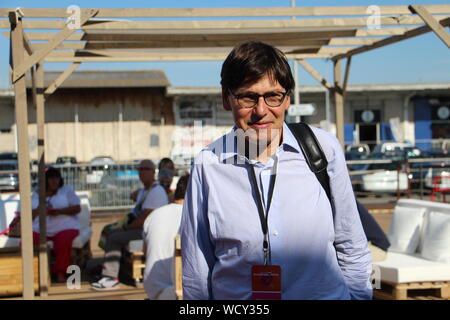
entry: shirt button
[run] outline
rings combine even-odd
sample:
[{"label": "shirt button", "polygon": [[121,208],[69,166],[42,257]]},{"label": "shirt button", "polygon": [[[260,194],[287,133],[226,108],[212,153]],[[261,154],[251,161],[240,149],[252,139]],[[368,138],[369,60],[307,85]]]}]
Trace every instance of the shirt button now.
[{"label": "shirt button", "polygon": [[273,234],[274,236],[278,236],[278,231],[274,231]]}]

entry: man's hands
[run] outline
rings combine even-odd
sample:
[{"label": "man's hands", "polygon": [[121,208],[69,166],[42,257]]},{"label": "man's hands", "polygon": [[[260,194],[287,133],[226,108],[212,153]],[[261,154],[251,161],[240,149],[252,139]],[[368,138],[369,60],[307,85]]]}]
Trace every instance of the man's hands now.
[{"label": "man's hands", "polygon": [[46,215],[51,216],[55,216],[60,214],[60,210],[52,208],[46,208]]}]

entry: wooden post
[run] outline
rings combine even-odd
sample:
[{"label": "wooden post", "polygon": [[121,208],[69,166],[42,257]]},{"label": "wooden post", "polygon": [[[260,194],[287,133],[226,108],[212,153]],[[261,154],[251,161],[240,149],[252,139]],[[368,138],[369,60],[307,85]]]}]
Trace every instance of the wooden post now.
[{"label": "wooden post", "polygon": [[183,300],[182,279],[182,266],[181,245],[181,240],[180,235],[177,235],[175,239],[174,266],[175,264],[174,271],[174,285],[176,300]]},{"label": "wooden post", "polygon": [[[15,114],[18,138],[18,151],[19,173],[21,224],[21,241],[23,284],[23,298],[27,300],[34,300],[34,286],[33,253],[32,223],[31,200],[30,161],[29,153],[28,132],[28,119],[26,90],[25,75],[21,75],[17,80],[13,82],[15,95]],[[22,21],[17,12],[10,11],[9,16],[11,27],[12,65],[13,70],[23,62],[24,56],[23,34]]]},{"label": "wooden post", "polygon": [[345,145],[344,138],[344,98],[342,90],[341,81],[341,69],[342,61],[343,60],[339,59],[334,61],[334,88],[335,108],[336,130],[336,134],[339,141],[343,149]]},{"label": "wooden post", "polygon": [[35,72],[32,72],[33,90],[33,100],[36,107],[37,128],[38,162],[38,179],[39,201],[39,223],[40,235],[39,258],[39,278],[40,296],[44,297],[48,296],[49,279],[48,272],[47,240],[46,237],[47,232],[46,223],[46,197],[45,168],[45,133],[44,129],[45,119],[45,109],[44,105],[45,101],[44,96],[44,72],[42,63],[37,63]]}]

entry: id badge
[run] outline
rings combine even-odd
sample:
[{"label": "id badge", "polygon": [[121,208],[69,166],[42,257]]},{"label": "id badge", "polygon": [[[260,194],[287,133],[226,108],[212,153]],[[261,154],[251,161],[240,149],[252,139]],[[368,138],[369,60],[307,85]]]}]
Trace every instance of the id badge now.
[{"label": "id badge", "polygon": [[253,265],[252,268],[252,300],[281,300],[281,267],[277,265]]}]

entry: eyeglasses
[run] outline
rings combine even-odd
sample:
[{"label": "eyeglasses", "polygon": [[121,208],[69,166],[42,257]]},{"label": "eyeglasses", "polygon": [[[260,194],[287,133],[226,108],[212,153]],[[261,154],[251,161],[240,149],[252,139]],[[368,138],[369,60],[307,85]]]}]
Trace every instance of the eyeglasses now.
[{"label": "eyeglasses", "polygon": [[238,103],[241,108],[254,108],[258,103],[260,97],[262,97],[267,105],[271,107],[278,107],[283,103],[288,92],[269,92],[262,95],[254,93],[235,94],[229,90],[229,93],[236,99]]}]

